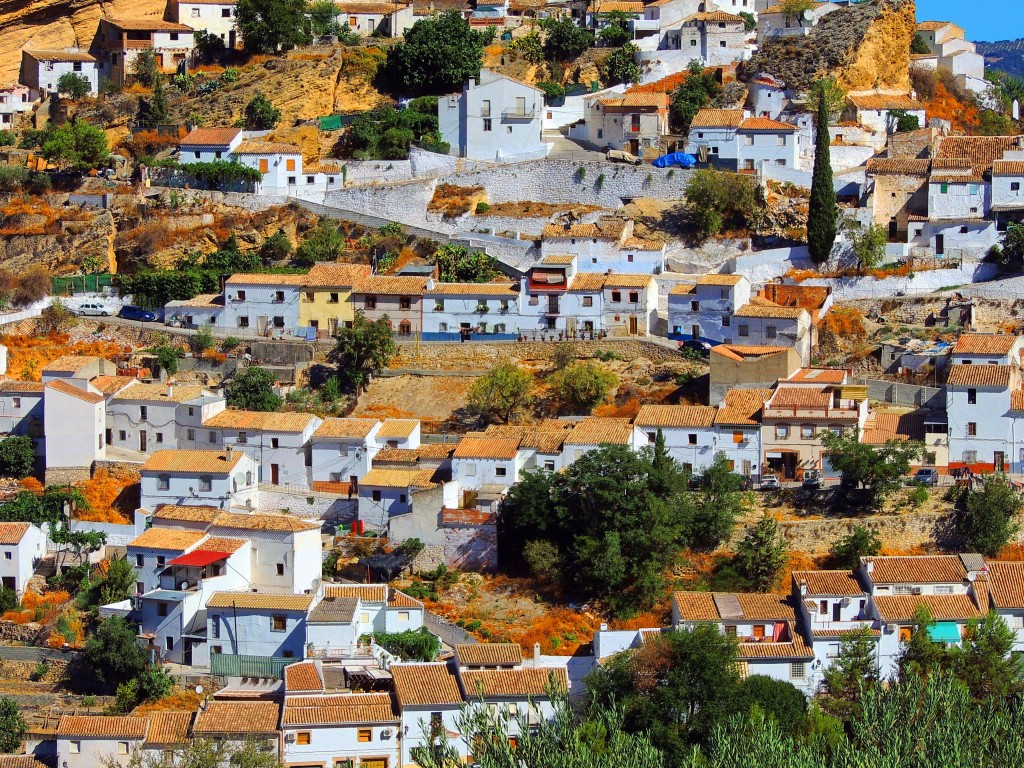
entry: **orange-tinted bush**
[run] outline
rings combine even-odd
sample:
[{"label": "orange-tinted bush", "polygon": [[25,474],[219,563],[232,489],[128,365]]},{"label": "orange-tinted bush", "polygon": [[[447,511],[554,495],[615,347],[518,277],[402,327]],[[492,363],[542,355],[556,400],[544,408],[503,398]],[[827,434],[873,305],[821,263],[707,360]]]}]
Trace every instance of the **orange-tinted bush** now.
[{"label": "orange-tinted bush", "polygon": [[823,330],[830,332],[838,338],[845,339],[865,339],[866,331],[863,314],[854,308],[842,307],[832,309],[825,317],[822,322]]},{"label": "orange-tinted bush", "polygon": [[156,131],[138,131],[129,139],[125,140],[124,145],[134,157],[151,156],[165,150],[177,147],[180,139],[172,133],[160,133]]}]

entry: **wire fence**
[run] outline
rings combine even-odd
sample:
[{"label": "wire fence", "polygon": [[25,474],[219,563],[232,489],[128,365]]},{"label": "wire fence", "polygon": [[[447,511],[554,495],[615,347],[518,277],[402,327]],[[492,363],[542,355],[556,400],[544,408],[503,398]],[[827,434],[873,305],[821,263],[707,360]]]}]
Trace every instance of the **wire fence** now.
[{"label": "wire fence", "polygon": [[112,274],[108,273],[77,275],[52,278],[52,295],[57,296],[70,296],[75,294],[100,292],[105,287],[112,286]]}]

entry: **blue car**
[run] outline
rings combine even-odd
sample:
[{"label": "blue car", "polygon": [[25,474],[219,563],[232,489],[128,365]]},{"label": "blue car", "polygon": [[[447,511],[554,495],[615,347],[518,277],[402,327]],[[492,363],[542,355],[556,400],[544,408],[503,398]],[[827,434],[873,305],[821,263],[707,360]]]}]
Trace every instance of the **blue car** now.
[{"label": "blue car", "polygon": [[124,305],[119,312],[117,316],[123,319],[145,322],[151,322],[156,321],[157,317],[152,311],[146,310],[140,307],[129,305]]}]

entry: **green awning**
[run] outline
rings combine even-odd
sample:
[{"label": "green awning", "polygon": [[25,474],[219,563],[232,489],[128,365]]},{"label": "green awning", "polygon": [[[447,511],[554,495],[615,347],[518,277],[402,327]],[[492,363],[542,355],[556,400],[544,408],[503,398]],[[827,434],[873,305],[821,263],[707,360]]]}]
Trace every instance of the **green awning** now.
[{"label": "green awning", "polygon": [[929,627],[929,636],[933,642],[954,643],[960,642],[961,638],[959,627],[956,622],[942,621],[938,621]]}]

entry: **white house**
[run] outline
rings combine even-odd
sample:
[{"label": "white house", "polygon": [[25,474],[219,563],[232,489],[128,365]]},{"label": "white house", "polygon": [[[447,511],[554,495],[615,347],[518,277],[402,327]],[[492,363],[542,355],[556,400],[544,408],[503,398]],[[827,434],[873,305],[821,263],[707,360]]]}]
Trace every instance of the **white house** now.
[{"label": "white house", "polygon": [[104,397],[86,382],[79,381],[81,388],[68,380],[53,380],[46,384],[44,391],[44,427],[47,438],[45,445],[46,470],[75,470],[81,473],[89,473],[95,461],[106,458]]},{"label": "white house", "polygon": [[[225,403],[224,397],[217,397],[200,386],[170,383],[166,384],[136,382],[117,392],[106,405],[106,427],[107,445],[149,455],[155,450],[196,447],[196,424],[201,423],[195,410],[205,408],[208,413],[223,410]],[[191,405],[186,403],[207,397],[211,402],[206,405]],[[192,416],[191,425],[188,424],[188,416]]]},{"label": "white house", "polygon": [[44,411],[44,386],[42,382],[31,382],[11,380],[2,380],[0,384],[0,434],[7,435],[29,435],[42,447]]},{"label": "white house", "polygon": [[737,170],[739,163],[739,145],[737,141],[737,130],[746,117],[745,112],[740,109],[719,109],[705,108],[698,111],[691,124],[686,144],[685,151],[697,157],[698,161],[727,170]]},{"label": "white house", "polygon": [[679,283],[670,290],[668,297],[669,339],[699,339],[713,343],[730,343],[735,333],[732,324],[732,315],[738,308],[750,303],[751,282],[743,275],[727,274],[708,274],[698,279],[696,285]]},{"label": "white house", "polygon": [[232,127],[216,128],[198,127],[189,132],[181,141],[179,145],[179,163],[184,164],[203,162],[211,162],[217,160],[227,160],[243,141],[243,135],[241,129]]},{"label": "white house", "polygon": [[207,623],[207,635],[212,653],[222,652],[227,654],[300,659],[305,658],[306,632],[306,616],[316,596],[312,594],[275,594],[246,591],[215,592],[206,603]]},{"label": "white house", "polygon": [[435,282],[427,288],[423,301],[423,326],[422,337],[424,341],[459,341],[467,338],[475,340],[513,340],[517,337],[519,329],[518,317],[519,285],[515,283],[449,283]]},{"label": "white house", "polygon": [[146,717],[120,716],[95,716],[63,715],[58,722],[56,733],[57,764],[70,768],[91,768],[111,762],[126,767],[134,750],[141,747],[146,737],[149,721]]},{"label": "white house", "polygon": [[951,362],[955,364],[978,365],[1003,365],[1021,367],[1024,350],[1024,337],[1010,334],[961,333],[953,347]]},{"label": "white house", "polygon": [[[542,234],[541,253],[543,266],[560,266],[550,260],[554,258],[564,259],[561,265],[564,273],[566,266],[573,265],[574,271],[585,272],[643,274],[660,274],[664,269],[665,243],[635,237],[633,220],[612,216],[603,216],[593,223],[559,222],[546,224]],[[575,257],[574,263],[568,257]]]},{"label": "white house", "polygon": [[394,448],[402,448],[413,449],[420,447],[421,427],[419,420],[413,419],[385,419],[378,431],[376,436],[383,446]]},{"label": "white house", "polygon": [[400,714],[403,737],[401,744],[398,765],[404,766],[414,764],[411,754],[413,749],[430,743],[431,735],[447,733],[450,743],[464,760],[470,756],[469,746],[458,731],[458,720],[463,702],[463,698],[457,679],[444,663],[423,663],[419,664],[393,664],[390,669],[393,679],[393,692]]},{"label": "white house", "polygon": [[127,559],[136,572],[136,594],[140,595],[159,588],[162,574],[166,570],[168,561],[194,547],[207,536],[204,531],[157,527],[147,529],[127,545]]},{"label": "white house", "polygon": [[949,434],[949,468],[969,467],[974,471],[1019,472],[1024,458],[1017,446],[1019,440],[1024,441],[1024,422],[1019,418],[1021,377],[1019,367],[1000,364],[975,364],[955,363],[949,367],[946,389],[946,406]]},{"label": "white house", "polygon": [[748,83],[748,103],[752,116],[778,120],[787,106],[788,101],[784,82],[766,73],[761,73]]},{"label": "white house", "polygon": [[661,138],[668,133],[669,95],[665,93],[631,90],[623,92],[621,85],[583,97],[584,123],[573,127],[573,134],[603,148],[624,150],[642,158],[653,158],[661,154]]},{"label": "white house", "polygon": [[258,480],[264,484],[277,485],[306,490],[312,487],[312,456],[311,437],[321,422],[320,417],[307,413],[270,413],[227,409],[206,420],[203,426],[211,438],[216,432],[217,446],[230,446],[249,455],[258,468]]},{"label": "white house", "polygon": [[705,67],[729,65],[747,58],[747,36],[744,19],[736,15],[719,10],[710,10],[694,14],[683,23],[679,31],[679,48],[683,51],[693,54],[693,59],[701,61]]},{"label": "white house", "polygon": [[235,17],[236,11],[234,0],[176,0],[176,21],[197,31],[201,30],[220,38],[228,50],[234,49],[240,41],[240,35],[237,30]]},{"label": "white house", "polygon": [[362,36],[375,35],[389,37],[400,37],[415,23],[413,3],[372,0],[368,2],[360,0],[336,0],[335,5],[338,11],[337,22]]},{"label": "white house", "polygon": [[95,96],[98,92],[99,78],[96,58],[88,53],[75,50],[62,51],[58,50],[33,50],[23,49],[19,81],[23,86],[40,93],[57,94],[59,80],[64,74],[71,73],[85,79],[89,87],[88,93]]},{"label": "white house", "polygon": [[67,379],[74,380],[80,388],[87,386],[82,382],[88,382],[99,376],[112,376],[117,374],[117,367],[113,362],[96,356],[74,355],[64,355],[46,364],[41,370],[41,379],[44,384],[59,379]]},{"label": "white house", "polygon": [[20,600],[34,573],[36,563],[43,559],[46,553],[47,531],[27,522],[5,522],[0,524],[0,583],[4,589],[14,592]]},{"label": "white house", "polygon": [[281,706],[279,701],[248,701],[215,700],[206,702],[197,714],[192,731],[194,738],[215,740],[235,745],[252,742],[275,755],[280,754],[280,736],[279,727]]},{"label": "white house", "polygon": [[500,718],[505,722],[508,736],[511,740],[521,735],[523,724],[530,728],[552,719],[554,715],[552,692],[568,693],[569,682],[566,668],[519,667],[519,668],[458,669],[459,682],[470,711],[481,708],[496,720]]},{"label": "white house", "polygon": [[896,132],[897,121],[891,112],[904,110],[909,116],[917,117],[920,128],[926,125],[925,106],[909,95],[896,93],[855,92],[848,95],[846,117],[871,130],[884,136]]},{"label": "white house", "polygon": [[472,78],[468,80],[462,92],[440,97],[438,101],[439,130],[443,141],[449,143],[452,153],[460,157],[483,160],[500,160],[518,157],[545,157],[552,146],[542,141],[543,92],[532,86],[484,69],[478,82]]},{"label": "white house", "polygon": [[689,475],[698,474],[713,463],[716,455],[716,434],[714,423],[718,409],[712,406],[664,405],[643,405],[633,420],[633,446],[638,449],[654,445],[659,431],[663,434],[667,451],[684,469]]},{"label": "white house", "polygon": [[358,637],[366,634],[381,633],[392,633],[419,629],[424,625],[424,604],[385,584],[348,584],[342,585],[326,584],[324,590],[324,600],[332,599],[341,600],[349,599],[358,601],[358,606],[355,611],[355,624]]},{"label": "white house", "polygon": [[647,336],[652,334],[657,320],[658,294],[657,283],[651,274],[631,274],[615,272],[609,272],[604,280],[602,300],[603,320],[603,329],[611,336]]},{"label": "white house", "polygon": [[799,151],[799,138],[797,126],[764,117],[746,117],[739,125],[736,135],[738,145],[737,154],[739,170],[755,170],[770,177],[773,169],[796,169],[798,165]]},{"label": "white house", "polygon": [[782,4],[772,4],[757,13],[758,24],[757,33],[758,44],[762,45],[766,39],[782,37],[800,37],[810,35],[812,28],[816,26],[825,15],[839,9],[840,5],[830,2],[819,2],[812,8],[801,14],[786,13]]},{"label": "white house", "polygon": [[620,445],[629,446],[633,444],[633,427],[629,419],[612,417],[587,417],[577,423],[563,440],[562,467],[567,466],[591,451],[606,445]]},{"label": "white house", "polygon": [[350,497],[358,492],[359,482],[371,470],[373,460],[382,447],[376,436],[383,423],[375,419],[357,418],[327,418],[317,427],[311,438],[312,474],[312,486],[314,490],[343,493]]},{"label": "white house", "polygon": [[732,471],[744,477],[761,477],[761,436],[760,421],[763,405],[771,397],[771,390],[761,388],[729,389],[719,404],[715,417],[715,429],[717,444],[717,453],[723,454]]},{"label": "white house", "polygon": [[413,511],[413,494],[417,491],[428,490],[438,486],[433,469],[392,469],[374,468],[363,477],[359,485],[358,519],[368,527],[380,531],[385,530],[391,517],[408,514]]},{"label": "white house", "polygon": [[869,636],[877,641],[880,633],[874,626],[867,593],[854,572],[843,570],[824,570],[819,571],[797,571],[792,573],[792,597],[798,608],[804,626],[808,628],[817,664],[817,671],[823,674],[839,655],[842,638],[853,630],[866,630]]},{"label": "white house", "polygon": [[[1021,188],[1024,183],[1024,154],[1016,153],[1007,153],[1007,159],[993,161],[991,184],[991,209],[999,223],[998,229],[1003,232],[1007,227],[1006,223],[1019,221],[1024,207],[1024,193]],[[1012,155],[1014,159],[1008,159]]]},{"label": "white house", "polygon": [[223,450],[163,450],[154,452],[142,467],[141,478],[141,507],[152,511],[162,504],[179,504],[209,505],[224,509],[239,507],[251,509],[258,507],[257,463],[243,451],[228,446]]},{"label": "white house", "polygon": [[961,85],[977,93],[987,92],[984,57],[977,53],[976,45],[966,39],[966,34],[964,29],[950,22],[938,21],[924,21],[917,25],[916,34],[922,38],[930,51],[930,56],[912,57],[912,65],[948,70]]},{"label": "white house", "polygon": [[163,70],[174,71],[189,58],[194,48],[194,30],[185,25],[154,18],[144,19],[121,19],[101,18],[96,35],[95,47],[101,51],[100,72],[118,84],[124,84],[133,71],[134,62],[141,50],[152,50],[158,67]]},{"label": "white house", "polygon": [[453,478],[462,490],[480,490],[482,486],[511,486],[521,480],[521,473],[525,466],[527,457],[519,448],[520,440],[513,438],[500,438],[479,434],[469,434],[462,438],[455,449],[452,462]]},{"label": "white house", "polygon": [[283,740],[283,758],[286,765],[337,765],[388,766],[399,765],[399,716],[393,711],[390,693],[339,693],[310,695],[286,694],[281,721]]},{"label": "white house", "polygon": [[224,326],[238,334],[277,335],[295,331],[299,324],[300,289],[304,281],[304,275],[234,274],[225,280],[224,295]]},{"label": "white house", "polygon": [[39,98],[39,90],[23,85],[9,85],[0,88],[0,129],[11,129],[18,124],[19,116],[31,112]]},{"label": "white house", "polygon": [[811,352],[813,336],[810,313],[804,308],[793,306],[781,306],[760,297],[754,297],[751,301],[734,311],[732,321],[734,337],[739,344],[754,346],[792,346],[798,353],[802,364],[809,365],[811,361]]}]

